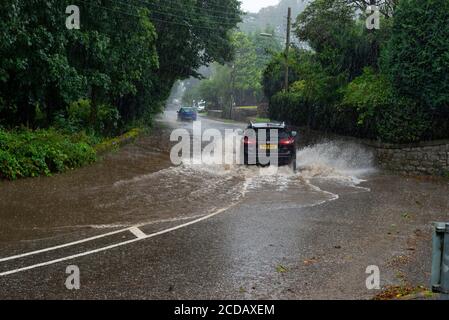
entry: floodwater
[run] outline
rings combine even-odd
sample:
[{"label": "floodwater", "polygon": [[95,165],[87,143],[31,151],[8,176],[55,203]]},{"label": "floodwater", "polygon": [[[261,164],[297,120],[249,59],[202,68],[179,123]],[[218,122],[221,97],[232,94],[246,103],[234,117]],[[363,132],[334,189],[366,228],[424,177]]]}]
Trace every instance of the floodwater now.
[{"label": "floodwater", "polygon": [[[259,199],[259,203],[272,203],[274,198],[279,208],[285,208],[314,206],[338,199],[338,191],[351,189],[355,192],[369,192],[369,189],[357,186],[374,171],[372,154],[359,146],[341,142],[327,142],[298,150],[298,160],[299,172],[293,173],[288,167],[272,168],[247,167],[239,165],[196,165],[188,161],[178,166],[172,165],[169,154],[171,145],[169,137],[173,129],[180,128],[191,129],[192,123],[181,123],[176,121],[176,112],[168,110],[159,120],[151,136],[146,136],[114,153],[110,154],[94,165],[60,175],[0,183],[0,242],[4,245],[20,242],[26,243],[50,238],[62,234],[98,234],[107,231],[139,224],[182,221],[203,216],[242,201],[249,197]],[[245,124],[227,123],[201,118],[203,129],[242,129]]]}]

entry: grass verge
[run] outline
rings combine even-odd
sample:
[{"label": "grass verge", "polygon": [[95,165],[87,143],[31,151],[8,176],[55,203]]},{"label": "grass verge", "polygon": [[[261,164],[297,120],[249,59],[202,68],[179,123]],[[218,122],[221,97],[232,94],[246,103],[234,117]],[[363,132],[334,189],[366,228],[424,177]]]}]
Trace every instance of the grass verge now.
[{"label": "grass verge", "polygon": [[50,176],[56,173],[60,173],[87,165],[96,161],[99,155],[117,149],[123,144],[134,141],[141,133],[142,129],[133,129],[121,136],[114,138],[105,140],[97,137],[86,135],[85,133],[67,134],[54,129],[40,130],[33,131],[25,129],[12,131],[7,131],[0,128],[0,179],[13,180],[30,177],[45,176]]}]

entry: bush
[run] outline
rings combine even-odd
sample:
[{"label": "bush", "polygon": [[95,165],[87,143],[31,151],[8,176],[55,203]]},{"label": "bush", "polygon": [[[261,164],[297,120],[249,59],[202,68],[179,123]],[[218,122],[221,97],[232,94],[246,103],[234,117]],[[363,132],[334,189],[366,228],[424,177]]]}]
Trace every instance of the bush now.
[{"label": "bush", "polygon": [[449,17],[449,2],[445,0],[424,1],[420,0],[401,0],[396,8],[391,38],[384,56],[384,66],[397,90],[401,95],[418,101],[425,106],[436,111],[447,108],[449,104],[449,31],[448,25]]},{"label": "bush", "polygon": [[405,143],[416,142],[428,138],[431,134],[431,122],[427,113],[424,112],[421,107],[412,100],[398,97],[392,101],[388,108],[379,110],[379,120],[377,128],[379,137],[382,141],[394,143]]},{"label": "bush", "polygon": [[298,93],[292,93],[280,92],[273,96],[270,102],[269,111],[270,118],[275,120],[284,121],[300,126],[304,126],[308,124],[308,107],[304,98]]},{"label": "bush", "polygon": [[81,99],[77,101],[70,104],[67,111],[68,115],[68,119],[71,124],[79,128],[86,128],[89,126],[89,122],[91,111],[91,104],[90,100],[86,99]]},{"label": "bush", "polygon": [[95,125],[91,125],[91,116],[92,108],[91,101],[87,99],[82,99],[75,102],[71,103],[65,112],[59,112],[55,117],[54,126],[60,130],[69,134],[73,134],[84,131],[102,136],[111,136],[117,134],[119,126],[120,114],[117,108],[107,104],[103,104],[98,107]]},{"label": "bush", "polygon": [[356,135],[368,138],[375,139],[379,138],[378,128],[380,119],[379,118],[383,111],[388,109],[394,100],[394,93],[391,84],[385,76],[374,72],[373,68],[365,68],[362,75],[356,78],[341,90],[343,94],[343,98],[339,108],[341,112],[354,117],[354,121],[353,125]]},{"label": "bush", "polygon": [[98,110],[97,119],[97,124],[96,131],[106,136],[110,136],[116,134],[118,129],[120,117],[119,111],[114,106],[106,105],[101,105]]},{"label": "bush", "polygon": [[0,129],[0,178],[13,180],[22,177],[35,177],[41,175],[49,176],[53,173],[58,173],[94,162],[96,159],[96,154],[89,141],[78,136],[74,137],[62,134],[54,130],[50,130],[7,132]]},{"label": "bush", "polygon": [[399,96],[386,76],[376,73],[370,68],[365,68],[363,75],[353,80],[347,87],[343,89],[344,97],[341,105],[341,109],[349,109],[356,114],[359,132],[362,137],[375,138],[386,142],[401,143],[415,142],[420,140],[431,134],[429,117],[418,104],[411,100]]},{"label": "bush", "polygon": [[[327,91],[331,91],[328,86],[318,86],[322,81],[315,82],[313,90],[307,94],[307,89],[311,85],[306,81],[298,81],[293,84],[289,93],[281,92],[273,96],[270,102],[270,118],[281,121],[285,121],[298,126],[308,126],[314,129],[335,132],[335,133],[379,140],[392,143],[409,143],[428,138],[432,135],[431,120],[428,115],[419,104],[397,95],[387,77],[376,73],[370,68],[366,68],[362,76],[356,78],[340,91],[343,96],[342,101],[336,105],[332,100],[339,95],[326,99]],[[325,97],[322,99],[315,99],[321,96]]]}]

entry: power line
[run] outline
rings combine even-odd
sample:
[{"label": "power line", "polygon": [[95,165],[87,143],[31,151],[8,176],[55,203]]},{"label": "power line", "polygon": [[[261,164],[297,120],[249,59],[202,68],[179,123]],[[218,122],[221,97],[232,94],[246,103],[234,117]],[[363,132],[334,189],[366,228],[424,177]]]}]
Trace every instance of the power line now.
[{"label": "power line", "polygon": [[[210,8],[205,8],[191,3],[188,5],[193,6],[199,8],[201,8],[205,10],[209,10],[213,11],[220,12],[220,10],[214,10],[217,9],[229,9],[229,6],[225,6],[217,4],[208,4],[212,7]],[[168,3],[177,6],[179,6],[179,3],[172,0],[164,0],[164,3]],[[159,3],[155,4],[154,2],[155,5],[159,5]],[[147,2],[148,4],[148,1]],[[197,3],[198,5],[198,2]]]},{"label": "power line", "polygon": [[[188,24],[187,23],[187,22],[191,22],[193,21],[188,21],[185,23],[178,22],[174,21],[165,20],[157,18],[151,17],[151,21],[152,20],[163,23],[188,27],[191,28],[201,29],[212,30],[217,30],[217,27],[223,26],[234,27],[237,25],[232,25],[220,24],[216,27],[196,26]],[[130,16],[137,18],[141,18],[142,17],[128,12],[127,12],[98,5],[91,3],[85,0],[78,0],[88,5],[103,9],[119,14]],[[144,9],[141,6],[140,9]]]},{"label": "power line", "polygon": [[[207,28],[202,26],[192,26],[184,23],[172,21],[164,20],[163,19],[159,17],[155,18],[153,15],[151,19],[156,21],[180,25],[197,28]],[[184,19],[186,23],[191,23],[193,24],[199,21],[199,19],[193,19],[189,17],[171,14],[166,13],[164,12],[160,12],[161,15],[163,15],[175,17],[179,18]],[[217,27],[229,27],[231,28],[236,26],[238,22],[234,23],[212,22],[209,21],[208,24]],[[147,9],[147,8],[131,5],[133,4],[124,3],[123,1],[119,0],[108,0],[110,1],[117,5],[116,1],[117,2],[118,2],[122,5],[124,5],[134,9]],[[214,28],[210,28],[206,27],[210,30],[214,30]],[[102,7],[103,6],[94,5],[98,7]],[[152,13],[151,11],[150,9],[150,13]]]},{"label": "power line", "polygon": [[[161,15],[164,16],[174,17],[184,19],[189,21],[187,22],[197,22],[199,19],[199,17],[197,18],[185,16],[159,11],[152,9],[150,9],[150,13],[156,12],[156,13]],[[221,22],[215,21],[217,22],[208,22],[209,25],[224,26],[228,26],[232,27],[236,26],[238,22],[232,23],[227,23]],[[131,5],[133,4],[124,3],[124,1],[118,0],[110,0],[108,1],[114,2],[118,2],[134,9],[145,9],[147,8]],[[225,17],[211,16],[207,15],[208,18],[223,18]],[[141,0],[137,0],[142,2],[144,2]]]},{"label": "power line", "polygon": [[[160,9],[168,9],[181,12],[180,11],[179,5],[174,6],[175,4],[168,1],[166,2],[169,2],[168,5],[163,5],[159,3],[151,3],[147,1],[143,0],[135,0]],[[234,14],[229,12],[230,11],[213,10],[211,9],[198,6],[191,4],[193,5],[190,5],[191,8],[200,10],[208,12],[215,13],[219,14],[219,16],[224,16],[228,15],[229,16],[235,16]],[[226,7],[227,10],[230,7]],[[242,12],[240,11],[240,13],[244,13]]]},{"label": "power line", "polygon": [[131,16],[137,18],[141,18],[140,16],[133,14],[132,14],[128,12],[124,12],[119,10],[115,10],[110,8],[99,5],[94,4],[89,2],[90,1],[82,0],[76,0],[79,1],[90,6],[92,6],[103,9],[116,13]]}]

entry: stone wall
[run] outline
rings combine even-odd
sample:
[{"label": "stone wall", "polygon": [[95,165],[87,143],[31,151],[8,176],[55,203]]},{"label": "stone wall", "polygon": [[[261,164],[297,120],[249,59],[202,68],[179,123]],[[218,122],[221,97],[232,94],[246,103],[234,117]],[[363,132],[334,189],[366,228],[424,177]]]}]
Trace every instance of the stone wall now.
[{"label": "stone wall", "polygon": [[379,166],[388,170],[405,174],[422,175],[442,175],[447,176],[449,173],[449,141],[435,141],[411,145],[399,145],[365,142],[365,144],[373,148]]},{"label": "stone wall", "polygon": [[223,111],[221,110],[208,110],[207,114],[208,114],[209,117],[218,118],[223,118]]},{"label": "stone wall", "polygon": [[302,128],[296,128],[300,133],[302,146],[317,144],[324,140],[335,140],[352,142],[363,145],[372,150],[379,168],[398,173],[412,175],[438,175],[449,176],[449,140],[432,141],[413,144],[389,144],[368,140],[360,139],[315,131]]}]

